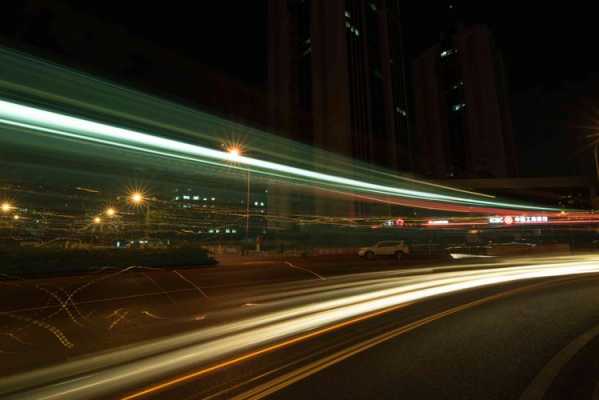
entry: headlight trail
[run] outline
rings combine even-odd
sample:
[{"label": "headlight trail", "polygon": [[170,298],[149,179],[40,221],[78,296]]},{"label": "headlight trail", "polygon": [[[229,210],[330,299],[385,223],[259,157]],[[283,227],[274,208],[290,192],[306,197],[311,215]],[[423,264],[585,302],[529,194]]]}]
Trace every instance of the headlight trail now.
[{"label": "headlight trail", "polygon": [[[529,265],[494,269],[451,272],[403,277],[380,275],[380,279],[368,281],[360,277],[361,283],[328,280],[322,284],[323,291],[309,292],[289,297],[289,290],[284,298],[265,304],[257,311],[258,315],[242,320],[147,343],[130,348],[83,359],[5,379],[0,382],[0,393],[8,394],[16,390],[21,391],[8,398],[60,399],[66,397],[76,399],[104,396],[161,379],[195,367],[211,365],[225,357],[239,358],[240,354],[262,354],[256,350],[266,348],[314,330],[324,330],[328,327],[353,318],[440,295],[497,284],[539,278],[598,273],[599,269],[596,257],[579,256],[557,262],[548,262],[544,260],[530,261]],[[66,378],[63,383],[52,383]]]},{"label": "headlight trail", "polygon": [[[0,123],[29,129],[49,134],[97,143],[180,159],[208,163],[230,168],[230,155],[226,152],[109,125],[0,100]],[[382,185],[345,177],[332,175],[240,155],[234,160],[243,167],[265,175],[274,174],[307,180],[326,185],[340,186],[346,189],[409,198],[451,203],[467,204],[477,206],[542,211],[559,211],[559,209],[449,195]]]}]

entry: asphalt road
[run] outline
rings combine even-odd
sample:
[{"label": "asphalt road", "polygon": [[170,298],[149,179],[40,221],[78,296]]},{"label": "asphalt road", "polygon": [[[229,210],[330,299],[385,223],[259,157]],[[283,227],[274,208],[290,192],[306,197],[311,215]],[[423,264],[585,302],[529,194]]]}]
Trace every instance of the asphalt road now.
[{"label": "asphalt road", "polygon": [[599,295],[599,274],[571,279],[554,278],[504,285],[447,296],[411,306],[297,345],[223,370],[205,377],[142,398],[229,399],[401,399],[596,399],[599,391]]},{"label": "asphalt road", "polygon": [[[286,288],[323,284],[330,278],[344,277],[351,280],[351,276],[374,272],[426,273],[434,266],[408,260],[399,265],[393,260],[366,261],[353,256],[278,259],[240,258],[228,260],[217,266],[173,269],[145,268],[133,268],[122,270],[107,269],[101,273],[33,279],[0,279],[0,364],[4,364],[0,376],[26,371],[33,365],[40,367],[108,349],[219,323],[222,319],[240,317],[251,312],[256,297],[272,293],[285,293]],[[435,264],[440,267],[458,267],[467,263],[445,263]]]},{"label": "asphalt road", "polygon": [[[518,398],[528,389],[526,399],[539,398],[538,394],[561,398],[575,387],[582,399],[596,393],[597,347],[593,329],[599,322],[599,300],[595,294],[599,283],[599,258],[592,255],[445,264],[424,267],[369,264],[370,271],[343,275],[325,262],[290,266],[282,263],[236,265],[220,270],[180,270],[183,279],[173,271],[116,271],[107,275],[109,279],[73,282],[74,277],[55,280],[52,293],[62,293],[62,302],[47,294],[46,305],[9,311],[20,319],[5,316],[6,343],[14,343],[0,354],[9,374],[56,363],[58,366],[0,379],[0,393],[13,393],[12,398],[171,398],[175,399],[234,398]],[[205,285],[212,276],[236,272],[247,275],[245,283]],[[60,342],[58,332],[25,321],[32,313],[40,313],[36,320],[53,325],[73,345],[70,349]],[[38,286],[48,289],[49,281],[3,287],[4,297]],[[269,269],[275,269],[273,281],[251,279],[270,276]],[[276,275],[284,270],[298,279]],[[55,352],[42,344],[54,343]],[[151,287],[162,294],[154,296],[149,291]],[[56,314],[43,320],[39,315]]]},{"label": "asphalt road", "polygon": [[[587,343],[581,343],[580,335],[599,335],[599,281],[596,276],[527,291],[486,303],[439,319],[404,334],[399,335],[323,369],[307,368],[304,373],[309,375],[300,381],[286,385],[268,398],[274,399],[390,399],[407,398],[430,399],[596,399],[599,385],[599,338],[595,336]],[[560,353],[574,342],[584,345],[572,354]]]}]

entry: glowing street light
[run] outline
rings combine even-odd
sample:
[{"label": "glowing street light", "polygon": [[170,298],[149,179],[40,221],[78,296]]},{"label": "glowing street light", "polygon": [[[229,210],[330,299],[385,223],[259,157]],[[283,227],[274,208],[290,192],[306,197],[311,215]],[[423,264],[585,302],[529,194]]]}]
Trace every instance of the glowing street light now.
[{"label": "glowing street light", "polygon": [[115,216],[116,212],[116,210],[114,208],[110,207],[105,210],[105,214],[109,217],[111,217]]},{"label": "glowing street light", "polygon": [[19,220],[20,218],[20,216],[18,215],[14,215],[13,218],[15,220]]},{"label": "glowing street light", "polygon": [[[250,179],[250,170],[248,167],[247,172],[247,183],[246,206],[246,240],[249,240],[249,230],[250,208],[250,192],[251,188]],[[237,146],[227,148],[227,150],[229,161],[236,162],[240,161],[242,154],[242,149]]]},{"label": "glowing street light", "polygon": [[147,201],[146,197],[144,193],[139,191],[134,191],[129,196],[129,200],[133,205],[138,206],[145,206],[145,235],[147,239],[149,237],[150,221],[150,201]]},{"label": "glowing street light", "polygon": [[143,203],[144,201],[144,197],[143,193],[139,192],[134,192],[132,193],[131,193],[129,198],[132,203],[136,205],[139,205]]},{"label": "glowing street light", "polygon": [[100,217],[95,217],[93,220],[93,223],[95,224],[99,224],[103,221],[102,220]]},{"label": "glowing street light", "polygon": [[237,162],[240,160],[242,153],[241,149],[238,147],[231,147],[227,149],[227,151],[229,158],[230,161]]},{"label": "glowing street light", "polygon": [[7,213],[14,207],[8,202],[3,202],[0,207],[3,213]]}]

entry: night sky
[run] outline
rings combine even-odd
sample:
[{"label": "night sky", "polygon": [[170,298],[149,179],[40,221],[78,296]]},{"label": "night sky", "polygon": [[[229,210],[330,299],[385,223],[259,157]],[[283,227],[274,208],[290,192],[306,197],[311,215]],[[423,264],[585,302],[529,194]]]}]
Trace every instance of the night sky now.
[{"label": "night sky", "polygon": [[[71,6],[124,26],[134,35],[139,35],[170,48],[176,49],[190,58],[217,68],[249,83],[263,83],[266,78],[266,2],[262,0],[220,0],[216,2],[202,2],[200,6],[180,2],[176,7],[165,7],[163,3],[146,3],[143,8],[120,1],[118,8],[111,2],[83,2],[71,0]],[[499,47],[504,55],[513,93],[539,86],[556,86],[564,82],[584,80],[599,70],[599,60],[592,42],[595,35],[596,16],[592,6],[577,2],[577,8],[561,3],[539,5],[526,2],[513,3],[499,2],[455,2],[465,24],[482,23],[491,26]],[[437,41],[441,30],[446,24],[445,7],[439,2],[418,2],[406,1],[404,8],[405,39],[410,57]]]},{"label": "night sky", "polygon": [[[262,84],[266,81],[266,0],[224,0],[204,2],[179,2],[175,5],[147,2],[141,8],[137,2],[108,1],[98,2],[83,2],[76,0],[55,0],[68,4],[75,10],[97,16],[112,24],[120,25],[131,35],[146,38],[164,47],[173,49],[194,60],[221,70],[247,83]],[[564,82],[585,80],[599,70],[599,58],[594,48],[596,15],[590,3],[577,2],[576,7],[561,3],[551,4],[545,1],[540,8],[538,3],[526,2],[513,3],[501,2],[454,2],[466,25],[473,23],[482,23],[491,26],[506,62],[512,94],[538,86],[558,86]],[[420,51],[436,42],[447,21],[445,2],[424,2],[404,1],[403,16],[408,57],[412,58]],[[20,19],[11,13],[11,9],[23,9],[23,1],[8,1],[4,6],[2,25],[9,26]],[[170,61],[156,59],[157,63]]]}]

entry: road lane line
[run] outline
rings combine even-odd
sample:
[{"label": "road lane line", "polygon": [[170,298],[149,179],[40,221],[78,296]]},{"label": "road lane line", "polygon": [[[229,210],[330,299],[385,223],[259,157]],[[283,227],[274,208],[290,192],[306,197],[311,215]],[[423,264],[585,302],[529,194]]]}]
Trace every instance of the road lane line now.
[{"label": "road lane line", "polygon": [[[125,300],[133,299],[137,298],[159,296],[163,296],[165,292],[150,292],[148,293],[143,293],[131,295],[110,297],[98,299],[75,302],[75,304],[80,305],[87,305],[91,304],[102,303]],[[0,316],[7,313],[16,313],[38,311],[57,308],[61,308],[61,306],[57,304],[47,305],[42,306],[25,308],[8,310],[9,311],[0,311]],[[180,289],[172,290],[168,291],[169,294],[173,294],[190,292],[194,292],[196,290],[184,288],[186,289]]]},{"label": "road lane line", "polygon": [[[195,379],[213,372],[257,357],[307,340],[366,320],[408,307],[419,301],[412,301],[406,303],[400,304],[354,318],[292,338],[222,362],[151,386],[123,397],[122,400],[131,400],[143,397],[166,389],[175,385]],[[567,277],[534,284],[504,292],[466,304],[470,307],[513,294],[536,288],[567,281],[573,280],[580,277]],[[438,314],[436,319],[458,312],[465,308],[465,304]],[[412,326],[411,330],[416,329],[415,325],[418,321],[397,329],[403,329],[408,326]],[[426,317],[427,322],[432,322],[431,317]]]},{"label": "road lane line", "polygon": [[290,267],[296,269],[301,270],[308,273],[313,275],[317,277],[317,278],[321,280],[325,280],[327,279],[313,271],[309,270],[309,269],[294,265],[294,264],[288,261],[283,262]]},{"label": "road lane line", "polygon": [[311,363],[294,371],[288,373],[238,395],[232,398],[232,400],[255,400],[263,398],[293,384],[322,370],[373,347],[428,324],[443,318],[480,305],[505,298],[522,292],[556,284],[560,284],[572,280],[571,278],[567,278],[538,283],[510,290],[486,297],[458,306],[449,309],[400,327],[357,344],[347,349],[342,350],[329,356]]},{"label": "road lane line", "polygon": [[123,397],[122,400],[130,400],[138,398],[160,391],[177,384],[182,383],[200,377],[209,373],[229,366],[234,365],[270,352],[284,348],[309,339],[356,323],[371,318],[412,305],[414,302],[408,302],[368,314],[305,334],[282,342],[277,343],[220,363],[158,384],[146,388],[142,390]]},{"label": "road lane line", "polygon": [[207,294],[197,285],[192,281],[186,277],[184,276],[176,270],[172,271],[179,276],[182,279],[188,283],[193,287],[206,298],[208,298]]},{"label": "road lane line", "polygon": [[599,324],[583,334],[577,337],[554,356],[537,375],[522,394],[519,400],[533,400],[542,399],[559,373],[568,362],[586,345],[599,335]]}]

